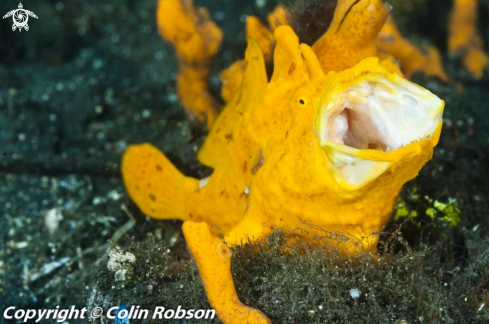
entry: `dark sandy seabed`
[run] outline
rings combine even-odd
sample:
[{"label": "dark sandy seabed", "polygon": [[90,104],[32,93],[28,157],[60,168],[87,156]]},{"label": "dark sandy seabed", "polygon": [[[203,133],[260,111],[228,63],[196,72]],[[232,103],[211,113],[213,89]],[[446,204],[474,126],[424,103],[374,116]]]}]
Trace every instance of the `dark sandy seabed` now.
[{"label": "dark sandy seabed", "polygon": [[[177,166],[187,174],[201,177],[211,173],[196,162],[196,153],[206,135],[201,126],[191,123],[182,110],[175,93],[176,61],[171,48],[160,40],[155,27],[155,1],[73,1],[53,2],[32,0],[24,3],[24,7],[36,13],[40,19],[29,19],[29,32],[11,32],[11,19],[0,22],[0,310],[13,305],[19,308],[37,308],[133,305],[151,309],[156,306],[194,308],[209,307],[195,267],[187,250],[178,221],[155,221],[143,215],[127,196],[119,172],[121,155],[130,143],[150,142],[166,153]],[[382,259],[366,256],[344,261],[323,250],[300,247],[286,254],[281,247],[281,234],[270,237],[268,244],[256,247],[246,246],[235,249],[232,269],[240,297],[246,304],[262,309],[275,323],[489,323],[489,259],[489,75],[476,82],[461,69],[458,61],[446,53],[447,25],[451,1],[392,0],[393,13],[405,35],[417,44],[434,44],[442,51],[446,68],[454,81],[447,83],[417,75],[414,81],[428,88],[446,101],[444,131],[433,157],[417,178],[406,185],[401,194],[409,209],[418,211],[418,220],[394,221],[386,227],[380,247]],[[243,55],[245,15],[254,14],[264,18],[277,2],[261,1],[203,0],[196,3],[207,7],[226,35],[210,81],[214,92],[219,90],[218,72]],[[443,202],[455,197],[463,220],[455,227],[448,226],[444,221],[423,216],[431,204],[424,196]],[[108,250],[117,246],[134,254],[137,260],[129,266],[127,280],[115,281],[114,272],[107,270]],[[487,47],[489,41],[489,0],[480,0],[480,26]],[[1,15],[17,7],[16,1],[1,1]],[[361,297],[352,299],[350,289],[356,289]]]}]

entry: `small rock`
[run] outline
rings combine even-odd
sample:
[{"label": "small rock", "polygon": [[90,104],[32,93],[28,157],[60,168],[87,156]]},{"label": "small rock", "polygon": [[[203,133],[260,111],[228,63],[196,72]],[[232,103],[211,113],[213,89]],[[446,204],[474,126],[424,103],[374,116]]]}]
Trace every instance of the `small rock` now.
[{"label": "small rock", "polygon": [[60,209],[56,208],[52,208],[54,209],[51,209],[47,212],[46,213],[44,217],[44,223],[49,232],[52,233],[56,231],[59,226],[60,222],[63,218],[63,216]]}]

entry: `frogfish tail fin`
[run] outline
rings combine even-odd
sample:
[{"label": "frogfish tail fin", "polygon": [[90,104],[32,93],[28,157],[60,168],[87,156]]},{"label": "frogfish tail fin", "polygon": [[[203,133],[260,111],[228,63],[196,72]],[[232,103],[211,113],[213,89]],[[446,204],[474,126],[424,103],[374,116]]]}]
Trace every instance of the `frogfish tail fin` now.
[{"label": "frogfish tail fin", "polygon": [[133,145],[128,148],[123,156],[121,168],[124,183],[130,196],[140,209],[144,213],[154,218],[161,219],[174,219],[187,220],[185,212],[185,198],[193,189],[198,187],[198,180],[184,175],[171,163],[165,155],[152,145],[146,143],[139,145]]}]

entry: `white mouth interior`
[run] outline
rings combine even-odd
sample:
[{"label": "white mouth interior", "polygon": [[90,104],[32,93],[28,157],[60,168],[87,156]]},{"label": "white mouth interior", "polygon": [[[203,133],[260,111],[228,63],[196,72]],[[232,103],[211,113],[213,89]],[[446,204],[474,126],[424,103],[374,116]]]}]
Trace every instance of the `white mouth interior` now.
[{"label": "white mouth interior", "polygon": [[[326,110],[330,111],[327,122],[327,126],[323,134],[325,140],[359,149],[394,150],[418,140],[432,135],[441,117],[440,100],[428,91],[410,84],[406,87],[398,88],[394,91],[394,85],[385,85],[379,82],[370,81],[366,80],[350,88],[343,93],[339,101],[332,102]],[[430,96],[426,97],[427,92]]]},{"label": "white mouth interior", "polygon": [[351,149],[338,151],[338,145],[358,149],[370,149],[384,151],[394,150],[432,135],[442,117],[442,103],[440,99],[427,90],[403,79],[396,80],[395,84],[381,76],[376,76],[375,81],[366,79],[353,85],[329,100],[326,106],[321,107],[320,116],[320,129],[318,130],[322,146],[331,146],[333,150],[329,157],[340,177],[344,180],[354,185],[360,185],[379,175],[388,167],[389,163],[380,161],[371,161],[356,157]]}]

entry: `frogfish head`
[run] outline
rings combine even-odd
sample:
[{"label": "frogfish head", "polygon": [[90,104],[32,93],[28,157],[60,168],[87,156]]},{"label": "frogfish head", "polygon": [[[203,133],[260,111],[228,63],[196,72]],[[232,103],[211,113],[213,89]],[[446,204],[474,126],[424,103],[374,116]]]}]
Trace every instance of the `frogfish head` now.
[{"label": "frogfish head", "polygon": [[326,156],[328,168],[340,192],[347,198],[365,194],[364,190],[373,191],[378,189],[386,195],[390,192],[392,197],[396,196],[403,184],[416,176],[421,168],[432,156],[433,148],[438,142],[441,130],[444,102],[429,91],[384,68],[376,58],[367,58],[351,68],[334,74],[326,81],[323,92],[316,108],[314,120],[314,128],[320,144]]}]

